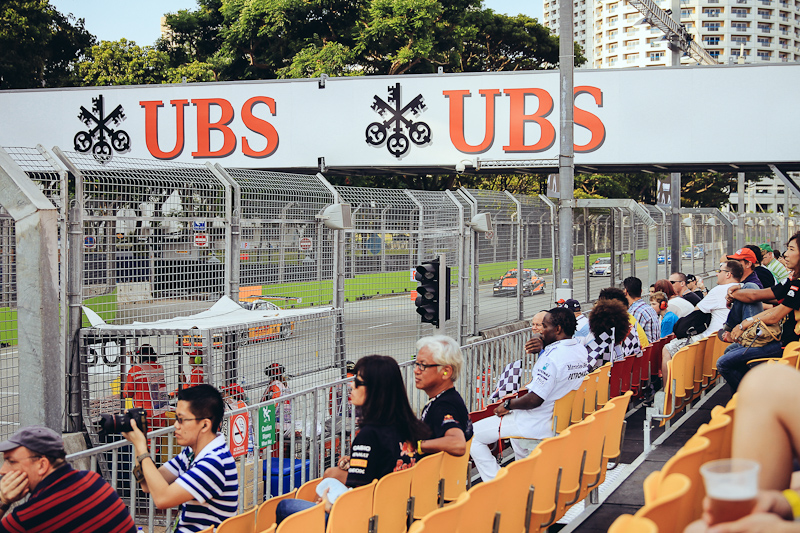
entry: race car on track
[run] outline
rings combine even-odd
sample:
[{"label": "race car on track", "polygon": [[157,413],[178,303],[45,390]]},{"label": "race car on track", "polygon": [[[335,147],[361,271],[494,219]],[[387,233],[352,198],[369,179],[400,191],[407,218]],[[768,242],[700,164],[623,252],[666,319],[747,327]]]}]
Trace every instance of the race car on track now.
[{"label": "race car on track", "polygon": [[[493,296],[516,296],[517,292],[517,269],[509,269],[500,280],[496,281],[493,287]],[[529,296],[535,294],[544,294],[546,285],[545,280],[539,276],[531,269],[523,269],[522,290],[523,296]]]},{"label": "race car on track", "polygon": [[590,276],[611,276],[611,257],[599,257],[595,262],[590,268],[589,273]]}]

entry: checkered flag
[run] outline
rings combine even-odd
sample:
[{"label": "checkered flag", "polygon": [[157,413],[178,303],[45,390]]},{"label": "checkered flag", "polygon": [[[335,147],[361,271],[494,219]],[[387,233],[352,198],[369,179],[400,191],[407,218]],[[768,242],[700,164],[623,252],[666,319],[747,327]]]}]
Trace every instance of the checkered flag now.
[{"label": "checkered flag", "polygon": [[614,329],[610,332],[603,332],[597,337],[592,336],[587,341],[585,345],[587,350],[587,364],[590,371],[603,362],[610,361],[614,350]]},{"label": "checkered flag", "polygon": [[638,334],[635,328],[631,327],[622,344],[622,350],[625,357],[632,355],[639,357],[643,354]]},{"label": "checkered flag", "polygon": [[507,395],[515,393],[520,389],[522,374],[522,360],[518,360],[507,365],[500,376],[496,389],[489,398],[490,403],[498,400]]}]

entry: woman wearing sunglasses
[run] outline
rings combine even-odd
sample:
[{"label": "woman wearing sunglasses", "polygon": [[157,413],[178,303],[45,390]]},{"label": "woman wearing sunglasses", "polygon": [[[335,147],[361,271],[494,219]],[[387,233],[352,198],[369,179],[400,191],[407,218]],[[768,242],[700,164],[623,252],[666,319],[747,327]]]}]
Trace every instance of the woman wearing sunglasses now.
[{"label": "woman wearing sunglasses", "polygon": [[[370,354],[355,363],[355,378],[350,384],[350,403],[360,409],[359,430],[352,443],[352,450],[349,464],[327,470],[325,475],[337,478],[350,488],[365,485],[389,473],[412,467],[421,456],[416,447],[416,443],[430,436],[430,429],[416,417],[409,403],[404,382],[397,362],[391,357]],[[278,524],[287,516],[315,505],[315,503],[291,498],[280,502],[276,510]],[[326,501],[326,511],[329,505]]]}]

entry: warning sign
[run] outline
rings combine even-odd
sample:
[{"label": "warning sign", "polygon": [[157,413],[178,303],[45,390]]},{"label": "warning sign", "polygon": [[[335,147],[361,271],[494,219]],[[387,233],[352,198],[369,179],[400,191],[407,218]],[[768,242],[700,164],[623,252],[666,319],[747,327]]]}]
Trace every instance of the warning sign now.
[{"label": "warning sign", "polygon": [[248,450],[249,426],[249,417],[247,412],[234,415],[230,417],[229,430],[229,448],[232,456],[237,457],[245,454]]},{"label": "warning sign", "polygon": [[275,436],[276,426],[275,422],[276,412],[276,407],[273,403],[273,405],[264,406],[259,409],[258,420],[258,429],[256,433],[257,439],[257,447],[262,448],[273,445],[276,441]]},{"label": "warning sign", "polygon": [[194,242],[196,247],[207,247],[208,245],[208,239],[207,234],[203,233],[199,233],[194,236]]},{"label": "warning sign", "polygon": [[561,280],[562,285],[568,285],[569,283],[569,279],[567,278],[562,278],[562,282]]},{"label": "warning sign", "polygon": [[312,238],[304,237],[299,240],[299,249],[304,252],[311,251],[313,244]]}]

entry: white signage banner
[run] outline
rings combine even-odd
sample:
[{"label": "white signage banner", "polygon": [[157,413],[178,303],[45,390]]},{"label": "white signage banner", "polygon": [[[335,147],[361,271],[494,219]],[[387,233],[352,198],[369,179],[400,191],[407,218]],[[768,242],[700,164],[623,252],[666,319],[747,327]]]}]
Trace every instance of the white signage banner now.
[{"label": "white signage banner", "polygon": [[[211,161],[234,167],[269,168],[316,168],[321,157],[328,168],[369,167],[454,167],[458,163],[496,160],[551,159],[558,158],[558,71],[531,71],[527,72],[409,76],[328,78],[323,89],[318,79],[13,91],[0,91],[0,146],[32,146],[36,144],[92,154],[102,162],[118,156],[200,163]],[[690,164],[784,162],[797,161],[796,128],[800,121],[800,105],[790,94],[800,83],[800,64],[604,70],[578,70],[575,74],[575,163],[581,165]]]}]

